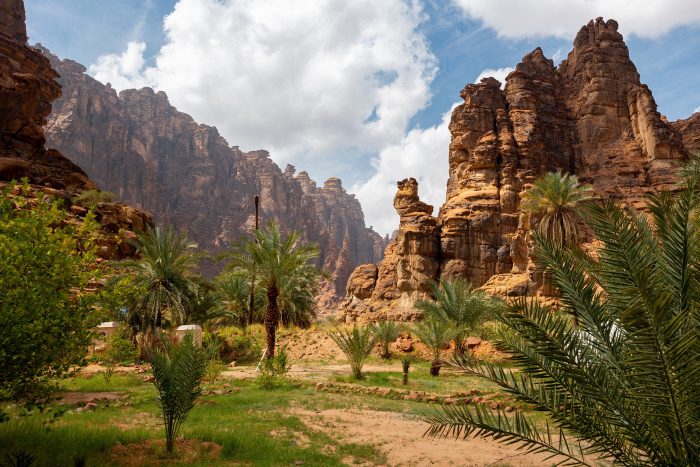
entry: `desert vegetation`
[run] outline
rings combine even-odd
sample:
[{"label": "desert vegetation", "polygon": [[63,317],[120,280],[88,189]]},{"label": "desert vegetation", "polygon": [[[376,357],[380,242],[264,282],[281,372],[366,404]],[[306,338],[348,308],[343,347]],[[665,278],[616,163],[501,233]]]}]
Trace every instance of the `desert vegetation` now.
[{"label": "desert vegetation", "polygon": [[[363,436],[329,431],[305,416],[350,407],[367,423],[384,418],[380,413],[409,413],[416,419],[430,436],[487,437],[508,443],[513,454],[537,464],[552,455],[552,461],[584,465],[602,461],[626,465],[691,465],[697,461],[697,271],[697,169],[693,164],[685,171],[683,187],[676,193],[648,197],[648,215],[610,201],[594,200],[577,181],[555,173],[532,190],[578,192],[547,216],[538,210],[542,227],[533,234],[536,258],[558,292],[554,305],[527,298],[505,300],[491,296],[459,278],[435,283],[431,295],[415,302],[423,318],[412,324],[383,320],[367,324],[316,320],[314,300],[324,274],[313,265],[318,249],[272,223],[218,258],[223,271],[210,280],[198,273],[198,262],[207,258],[185,234],[160,225],[139,234],[134,243],[139,255],[135,259],[95,264],[95,224],[89,210],[82,223],[69,223],[51,198],[35,206],[19,206],[11,193],[24,188],[14,185],[3,193],[0,253],[6,254],[0,280],[4,292],[2,324],[13,330],[3,341],[0,436],[7,442],[0,452],[11,464],[36,465],[56,456],[66,462],[113,463],[122,455],[191,463],[262,462],[302,462],[314,465],[392,461]],[[602,244],[591,257],[579,249],[583,228]],[[42,342],[58,350],[41,356],[14,342]],[[105,319],[116,323],[117,332],[96,339],[95,326]],[[21,270],[46,288],[17,289]],[[62,445],[57,452],[27,444],[29,438]],[[21,236],[29,228],[44,239],[39,247]],[[9,245],[20,245],[20,256],[9,255]],[[98,432],[90,427],[97,422],[110,424]],[[48,268],[45,261],[59,261],[61,268]],[[284,449],[273,442],[278,436],[285,440]]]}]

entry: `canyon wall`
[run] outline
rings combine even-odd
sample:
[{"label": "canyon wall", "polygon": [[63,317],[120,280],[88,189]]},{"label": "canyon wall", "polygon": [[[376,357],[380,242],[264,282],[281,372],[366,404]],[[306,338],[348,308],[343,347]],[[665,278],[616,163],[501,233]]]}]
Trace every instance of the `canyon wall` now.
[{"label": "canyon wall", "polygon": [[[62,201],[62,205],[77,219],[84,216],[87,211],[84,207],[74,204],[75,197],[85,190],[97,190],[96,184],[77,166],[55,149],[46,149],[44,127],[52,108],[52,102],[61,95],[61,88],[57,80],[58,74],[52,69],[48,60],[38,51],[27,46],[24,5],[22,0],[0,0],[0,188],[4,188],[9,181],[26,178],[30,184],[30,196],[41,199],[47,194]],[[134,250],[130,242],[135,236],[134,231],[141,230],[152,222],[149,215],[120,203],[99,203],[95,208],[95,214],[102,227],[99,255],[104,259],[113,259],[134,255]]]},{"label": "canyon wall", "polygon": [[[558,170],[574,173],[601,197],[619,199],[641,208],[645,194],[674,186],[678,169],[686,162],[689,150],[696,149],[700,140],[698,115],[670,125],[658,112],[651,91],[642,83],[615,21],[599,18],[582,27],[574,41],[573,49],[558,67],[538,48],[526,55],[506,79],[504,90],[494,77],[466,86],[460,95],[465,102],[454,109],[449,127],[451,134],[446,202],[433,219],[432,210],[418,200],[415,180],[400,181],[394,205],[401,216],[398,238],[386,249],[385,258],[378,266],[362,265],[351,275],[344,304],[345,320],[414,319],[418,316],[412,305],[416,299],[429,296],[432,281],[459,276],[492,293],[507,296],[537,295],[542,293],[541,273],[532,259],[529,218],[520,208],[521,193],[545,173]],[[406,198],[407,185],[416,196]],[[402,200],[410,199],[408,208]]]},{"label": "canyon wall", "polygon": [[59,82],[63,88],[63,95],[55,104],[46,126],[48,142],[66,154],[103,188],[116,194],[119,199],[152,213],[156,222],[187,230],[201,248],[216,253],[254,230],[253,196],[260,195],[261,226],[271,219],[276,219],[284,230],[300,230],[307,241],[317,242],[322,250],[318,264],[331,273],[331,281],[321,298],[329,307],[334,296],[342,296],[350,273],[357,264],[380,261],[386,241],[370,228],[365,227],[364,216],[359,201],[345,191],[339,179],[330,177],[321,188],[304,171],[297,173],[291,164],[283,172],[264,151],[244,152],[228,143],[214,127],[200,124],[171,105],[165,93],[146,88],[125,90],[119,93],[87,75],[85,67],[71,60],[60,60],[44,48],[37,46],[49,59],[60,75]]}]

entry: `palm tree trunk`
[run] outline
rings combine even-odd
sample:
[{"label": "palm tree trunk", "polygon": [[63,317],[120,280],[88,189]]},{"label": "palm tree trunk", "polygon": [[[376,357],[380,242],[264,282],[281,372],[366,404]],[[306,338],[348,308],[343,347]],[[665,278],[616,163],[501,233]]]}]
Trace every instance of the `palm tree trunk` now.
[{"label": "palm tree trunk", "polygon": [[273,357],[275,352],[276,328],[279,321],[279,310],[277,300],[279,292],[276,284],[270,285],[267,290],[267,297],[268,301],[266,314],[264,322],[266,332],[267,344],[267,348],[266,357],[269,359]]}]

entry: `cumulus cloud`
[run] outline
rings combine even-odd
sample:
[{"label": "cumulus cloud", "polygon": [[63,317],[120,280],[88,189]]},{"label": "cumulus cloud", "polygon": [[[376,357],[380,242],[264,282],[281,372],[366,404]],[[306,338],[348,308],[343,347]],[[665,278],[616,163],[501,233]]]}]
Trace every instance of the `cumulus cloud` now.
[{"label": "cumulus cloud", "polygon": [[700,106],[698,106],[698,107],[694,109],[693,113],[700,112]]},{"label": "cumulus cloud", "polygon": [[111,83],[114,88],[119,90],[127,88],[138,87],[142,87],[148,85],[150,81],[142,74],[145,63],[143,55],[146,48],[146,44],[142,42],[130,42],[127,47],[126,51],[121,54],[112,54],[99,57],[95,63],[89,66],[88,73],[103,83]]},{"label": "cumulus cloud", "polygon": [[399,217],[393,207],[393,198],[396,192],[396,182],[405,178],[414,177],[419,181],[419,195],[422,200],[434,206],[434,216],[445,200],[448,174],[448,154],[450,139],[448,126],[452,111],[457,104],[454,104],[450,110],[444,114],[442,120],[438,125],[424,129],[418,128],[411,130],[399,141],[384,148],[373,161],[376,172],[368,181],[352,186],[351,191],[356,194],[361,203],[366,216],[373,225],[374,229],[383,234],[389,234],[399,227]]},{"label": "cumulus cloud", "polygon": [[499,36],[516,39],[551,36],[571,38],[580,27],[591,19],[602,16],[619,20],[621,32],[642,37],[657,37],[679,26],[700,24],[700,11],[696,0],[636,1],[622,0],[483,0],[453,0],[468,16],[482,21],[484,25],[495,30]]},{"label": "cumulus cloud", "polygon": [[427,19],[418,2],[359,0],[351,2],[328,0],[289,3],[285,0],[179,0],[171,14],[164,19],[165,42],[151,67],[143,67],[143,44],[131,43],[124,54],[101,57],[89,70],[97,79],[110,81],[118,89],[147,85],[166,92],[175,106],[190,114],[198,121],[216,126],[229,141],[245,150],[263,148],[270,150],[273,158],[281,163],[323,162],[337,154],[352,152],[370,155],[402,137],[412,116],[429,103],[431,83],[437,71],[437,63],[419,26]]},{"label": "cumulus cloud", "polygon": [[512,67],[503,67],[505,68],[491,69],[485,69],[475,78],[474,83],[479,83],[483,78],[492,77],[498,80],[501,84],[501,88],[503,89],[505,85],[505,78],[515,69]]}]

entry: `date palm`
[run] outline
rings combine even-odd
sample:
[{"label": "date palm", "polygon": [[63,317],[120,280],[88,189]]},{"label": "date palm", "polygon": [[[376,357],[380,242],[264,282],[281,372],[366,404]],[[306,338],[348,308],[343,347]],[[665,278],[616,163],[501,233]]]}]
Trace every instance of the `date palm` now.
[{"label": "date palm", "polygon": [[443,363],[441,357],[443,349],[448,346],[454,335],[454,331],[450,324],[447,320],[433,318],[427,319],[415,325],[414,332],[423,343],[430,348],[432,355],[430,374],[433,376],[438,376]]},{"label": "date palm", "polygon": [[335,342],[348,359],[350,363],[354,378],[359,380],[364,378],[362,371],[363,364],[370,354],[377,342],[377,338],[373,326],[369,325],[365,326],[357,326],[355,323],[351,331],[340,329],[330,334],[331,339]]},{"label": "date palm", "polygon": [[311,269],[310,262],[318,256],[319,252],[318,247],[312,244],[305,244],[300,241],[302,235],[298,232],[293,232],[287,235],[281,234],[278,223],[272,222],[264,229],[260,229],[255,232],[254,239],[248,239],[238,246],[228,255],[231,259],[229,267],[250,271],[255,271],[256,279],[266,290],[267,303],[264,320],[267,341],[266,354],[267,358],[273,358],[275,351],[276,332],[281,317],[279,300],[281,288],[301,275],[311,274],[315,269]]},{"label": "date palm", "polygon": [[[248,323],[249,304],[250,294],[250,277],[243,271],[225,271],[214,279],[215,293],[219,302],[216,312],[217,316],[211,321],[215,323],[221,323],[232,322],[244,328]],[[254,294],[254,311],[253,322],[261,322],[263,318],[262,311],[264,304],[264,290],[256,287]]]},{"label": "date palm", "polygon": [[177,232],[171,227],[158,226],[137,234],[136,247],[141,256],[140,260],[129,260],[118,263],[132,274],[135,287],[142,291],[136,302],[134,309],[141,328],[146,331],[162,327],[165,318],[175,324],[181,324],[187,313],[194,276],[193,271],[200,257],[195,251],[197,245],[189,240],[186,234]]},{"label": "date palm", "polygon": [[[537,236],[536,256],[550,269],[561,294],[561,312],[523,298],[498,315],[498,320],[509,330],[501,334],[497,346],[513,355],[516,372],[467,358],[457,359],[457,364],[469,372],[493,381],[515,397],[548,414],[556,429],[540,430],[530,417],[518,411],[512,416],[478,407],[447,407],[429,418],[431,435],[467,436],[473,434],[520,445],[529,451],[549,453],[572,465],[589,465],[603,458],[622,465],[700,465],[700,288],[700,227],[696,213],[700,201],[697,164],[686,176],[685,187],[678,193],[663,193],[648,198],[648,216],[610,202],[588,208],[584,218],[603,245],[595,259],[542,235]],[[571,314],[579,317],[579,326],[572,325]]]},{"label": "date palm", "polygon": [[563,246],[570,244],[576,244],[579,239],[578,225],[580,218],[580,209],[583,204],[592,199],[592,192],[590,187],[580,184],[577,177],[568,173],[552,172],[534,182],[533,186],[522,195],[522,209],[539,219],[536,230],[541,235]]},{"label": "date palm", "polygon": [[415,305],[423,314],[426,319],[449,322],[452,328],[456,354],[463,355],[466,351],[465,340],[470,334],[478,332],[480,326],[486,321],[492,318],[495,311],[502,303],[497,299],[478,289],[473,288],[469,283],[461,279],[444,280],[433,286],[433,292],[434,300],[419,300]]},{"label": "date palm", "polygon": [[374,328],[375,335],[378,341],[381,345],[381,352],[380,356],[384,359],[388,359],[392,356],[389,347],[391,343],[395,341],[401,333],[401,327],[398,323],[391,321],[379,321]]},{"label": "date palm", "polygon": [[153,375],[153,382],[158,392],[157,401],[162,413],[166,436],[166,451],[172,454],[175,440],[181,426],[194,406],[197,398],[201,395],[201,383],[204,378],[207,360],[207,354],[195,344],[192,334],[187,333],[179,344],[169,344],[167,338],[162,339],[164,350],[149,350],[148,355]]}]

